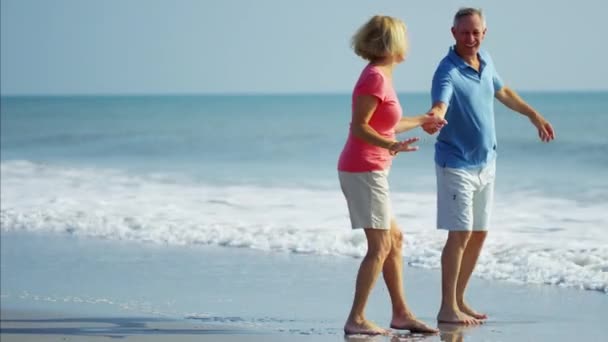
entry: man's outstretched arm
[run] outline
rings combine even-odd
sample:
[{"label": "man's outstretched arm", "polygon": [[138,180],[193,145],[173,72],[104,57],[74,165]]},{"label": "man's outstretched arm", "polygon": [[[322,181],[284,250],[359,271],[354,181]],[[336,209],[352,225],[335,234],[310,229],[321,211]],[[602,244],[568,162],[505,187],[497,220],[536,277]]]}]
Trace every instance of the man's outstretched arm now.
[{"label": "man's outstretched arm", "polygon": [[[440,119],[444,119],[448,108],[447,104],[441,101],[436,101],[426,115],[434,116]],[[422,126],[423,130],[429,134],[433,134],[437,132],[443,125],[440,127],[430,124],[423,124]]]},{"label": "man's outstretched arm", "polygon": [[555,138],[555,133],[553,128],[549,122],[539,113],[522,99],[515,91],[510,88],[505,86],[495,93],[495,97],[502,103],[509,108],[528,117],[530,120],[538,130],[539,138],[544,142],[549,142]]}]

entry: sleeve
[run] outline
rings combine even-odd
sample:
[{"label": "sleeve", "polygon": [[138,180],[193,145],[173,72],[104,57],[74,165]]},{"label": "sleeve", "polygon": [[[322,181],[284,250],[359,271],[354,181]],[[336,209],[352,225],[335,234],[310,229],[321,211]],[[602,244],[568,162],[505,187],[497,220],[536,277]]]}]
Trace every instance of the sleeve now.
[{"label": "sleeve", "polygon": [[447,69],[441,65],[437,69],[433,77],[432,84],[431,95],[433,104],[437,102],[442,102],[446,104],[450,103],[453,93],[453,84],[449,73]]},{"label": "sleeve", "polygon": [[497,92],[504,87],[504,83],[497,71],[494,63],[492,58],[491,58],[490,54],[485,51],[483,51],[483,55],[486,60],[490,63],[491,63],[492,73],[493,71],[492,79],[493,77],[493,83],[494,91]]},{"label": "sleeve", "polygon": [[383,76],[377,73],[372,72],[364,75],[358,83],[355,91],[355,95],[371,95],[377,97],[380,101],[384,101],[385,97],[384,82]]},{"label": "sleeve", "polygon": [[493,81],[494,91],[497,92],[504,87],[504,83],[502,79],[496,70],[495,68],[494,70],[493,77]]}]

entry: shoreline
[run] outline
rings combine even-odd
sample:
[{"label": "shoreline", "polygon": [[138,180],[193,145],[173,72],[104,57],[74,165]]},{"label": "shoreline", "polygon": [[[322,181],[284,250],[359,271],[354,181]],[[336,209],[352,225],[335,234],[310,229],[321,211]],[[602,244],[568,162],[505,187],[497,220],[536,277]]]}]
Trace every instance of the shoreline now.
[{"label": "shoreline", "polygon": [[[182,341],[274,341],[291,340],[338,341],[361,341],[361,337],[344,338],[342,326],[351,303],[355,277],[360,261],[356,258],[268,252],[249,249],[206,246],[151,246],[57,235],[12,234],[2,233],[2,308],[0,325],[2,341],[90,341],[121,338],[137,341],[177,340]],[[491,316],[485,325],[474,327],[440,326],[442,336],[416,336],[401,332],[396,336],[399,340],[450,341],[556,341],[595,341],[608,337],[608,328],[603,323],[608,314],[608,295],[598,292],[543,285],[522,285],[473,277],[467,295],[471,306]],[[434,326],[440,299],[440,271],[410,267],[406,264],[404,273],[407,303],[420,319]],[[390,320],[390,302],[385,284],[380,280],[372,291],[366,317],[385,327]],[[372,341],[390,341],[390,337],[376,337]]]},{"label": "shoreline", "polygon": [[26,311],[15,309],[1,310],[0,317],[0,335],[3,341],[75,341],[80,340],[89,341],[122,338],[134,341],[161,341],[171,339],[180,341],[213,340],[227,340],[221,336],[244,337],[242,336],[261,338],[265,333],[232,326],[201,324],[182,319],[162,318],[150,316],[91,316],[85,315],[81,317],[58,312]]}]

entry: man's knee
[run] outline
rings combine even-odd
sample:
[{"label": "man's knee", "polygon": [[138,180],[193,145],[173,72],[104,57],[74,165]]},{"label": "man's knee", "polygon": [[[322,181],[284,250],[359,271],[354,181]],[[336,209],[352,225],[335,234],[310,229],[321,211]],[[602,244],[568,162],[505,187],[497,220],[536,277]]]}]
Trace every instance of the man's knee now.
[{"label": "man's knee", "polygon": [[469,239],[469,242],[472,243],[480,244],[484,242],[487,236],[487,231],[476,231],[472,233]]},{"label": "man's knee", "polygon": [[448,244],[459,247],[465,247],[471,238],[473,234],[471,231],[450,231],[448,234],[448,239],[446,244]]}]

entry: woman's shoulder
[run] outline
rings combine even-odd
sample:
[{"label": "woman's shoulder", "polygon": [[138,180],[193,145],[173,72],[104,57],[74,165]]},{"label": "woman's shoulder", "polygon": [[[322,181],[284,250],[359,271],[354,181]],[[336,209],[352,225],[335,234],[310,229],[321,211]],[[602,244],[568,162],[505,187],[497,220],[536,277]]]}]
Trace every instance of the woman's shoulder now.
[{"label": "woman's shoulder", "polygon": [[362,70],[361,75],[361,76],[378,77],[384,79],[385,77],[383,73],[379,67],[375,65],[370,63]]},{"label": "woman's shoulder", "polygon": [[354,95],[372,95],[377,97],[383,101],[390,92],[389,89],[390,82],[387,82],[381,70],[377,67],[370,64],[364,68],[354,89]]},{"label": "woman's shoulder", "polygon": [[361,72],[359,79],[357,83],[360,84],[365,83],[369,83],[374,84],[378,86],[382,86],[385,82],[385,76],[380,69],[376,66],[372,64],[368,64]]}]

